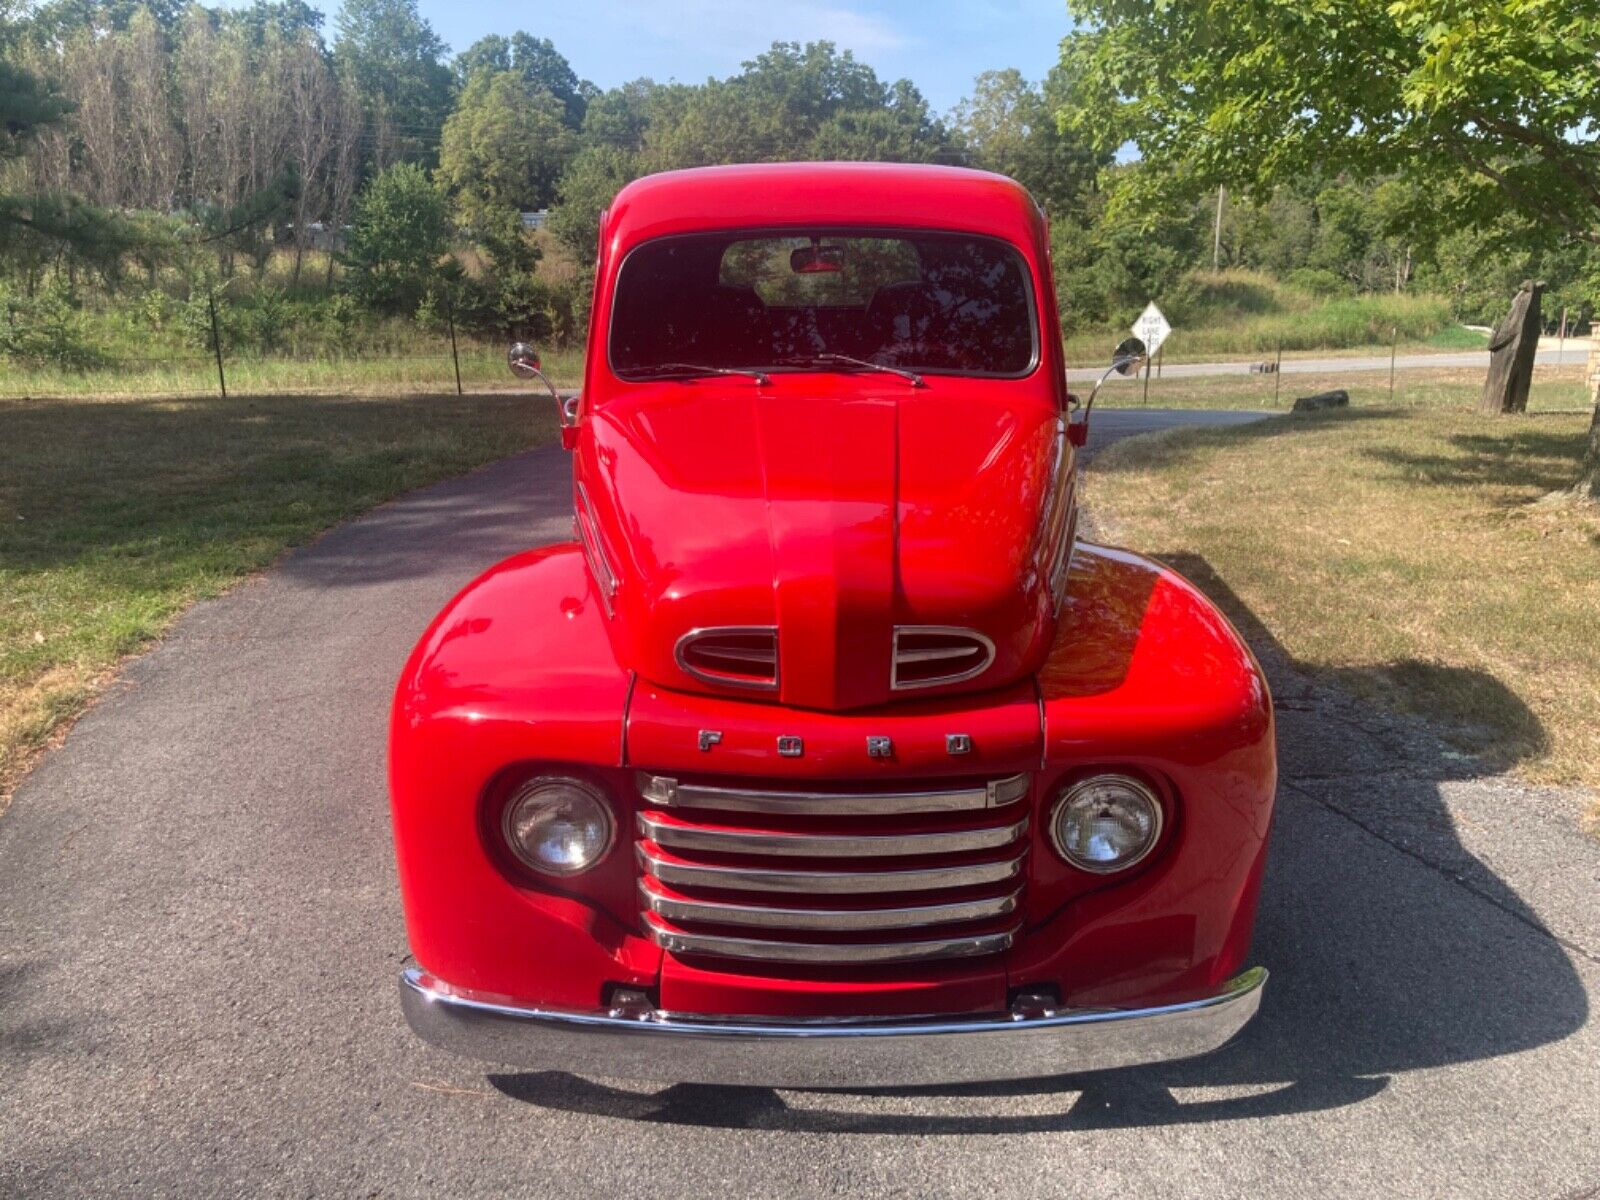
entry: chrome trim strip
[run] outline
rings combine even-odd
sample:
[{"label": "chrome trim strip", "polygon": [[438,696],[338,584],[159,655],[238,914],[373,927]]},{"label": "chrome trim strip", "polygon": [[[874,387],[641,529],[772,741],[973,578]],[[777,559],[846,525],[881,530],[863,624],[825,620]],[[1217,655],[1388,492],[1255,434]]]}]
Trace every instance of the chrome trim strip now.
[{"label": "chrome trim strip", "polygon": [[831,835],[762,830],[729,829],[703,825],[685,826],[662,820],[658,813],[638,812],[636,820],[639,835],[665,848],[762,855],[836,858],[932,855],[996,849],[1016,843],[1028,829],[1027,819],[1006,825],[969,830],[891,835]]},{"label": "chrome trim strip", "polygon": [[855,895],[937,890],[997,883],[1017,878],[1021,869],[1021,857],[997,862],[890,871],[818,871],[714,866],[666,861],[647,844],[636,845],[636,856],[643,872],[673,887],[700,887],[736,891],[759,891],[798,894]]},{"label": "chrome trim strip", "polygon": [[780,791],[683,783],[672,777],[639,772],[636,783],[645,801],[665,807],[796,815],[885,815],[969,811],[1006,806],[1024,798],[1029,792],[1029,776],[1021,773],[979,785],[941,791],[867,792]]},{"label": "chrome trim strip", "polygon": [[[778,653],[778,630],[776,626],[729,626],[725,627],[696,627],[683,634],[674,645],[674,661],[684,674],[703,683],[759,691],[773,692],[779,689],[781,663]],[[750,680],[707,673],[690,665],[685,658],[685,650],[702,637],[718,635],[749,636],[770,635],[773,640],[774,653],[772,662],[773,676],[772,681]]]},{"label": "chrome trim strip", "polygon": [[780,908],[664,896],[642,879],[639,883],[640,900],[646,911],[674,922],[697,921],[736,926],[816,931],[850,931],[907,929],[1002,917],[1017,911],[1021,891],[979,900],[879,909],[854,909]]},{"label": "chrome trim strip", "polygon": [[977,1017],[772,1022],[665,1014],[655,1010],[629,1016],[528,1005],[507,997],[458,989],[413,966],[400,977],[401,1004],[407,1022],[418,1036],[441,1049],[520,1069],[594,1072],[610,1078],[748,1086],[861,1088],[919,1086],[1044,1078],[1182,1059],[1213,1051],[1234,1036],[1257,1011],[1268,972],[1254,967],[1225,984],[1216,994],[1184,1003],[1141,1009],[1047,1011],[1041,1014],[995,1013]]},{"label": "chrome trim strip", "polygon": [[581,544],[608,618],[613,615],[613,600],[619,585],[620,578],[603,543],[587,492],[581,481],[575,481],[575,489],[578,500],[575,517]]},{"label": "chrome trim strip", "polygon": [[[993,664],[996,652],[994,642],[984,634],[970,628],[939,626],[895,626],[892,634],[891,691],[904,691],[951,685],[972,679],[982,674]],[[899,642],[902,634],[919,634],[970,637],[980,643],[984,651],[982,663],[958,673],[929,680],[901,682],[899,678],[900,656]]]},{"label": "chrome trim strip", "polygon": [[804,943],[690,933],[664,927],[647,914],[644,927],[650,939],[667,952],[677,954],[697,954],[754,961],[815,964],[878,964],[919,962],[956,958],[972,958],[1001,952],[1011,947],[1017,928],[991,933],[949,936],[932,939],[890,943]]}]

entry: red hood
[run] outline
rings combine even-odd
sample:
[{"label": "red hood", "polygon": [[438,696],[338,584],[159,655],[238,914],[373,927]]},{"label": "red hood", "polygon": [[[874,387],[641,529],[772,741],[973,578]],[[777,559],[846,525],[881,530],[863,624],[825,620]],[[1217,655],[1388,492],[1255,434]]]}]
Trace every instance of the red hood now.
[{"label": "red hood", "polygon": [[778,629],[780,701],[797,706],[831,709],[860,707],[890,700],[890,658],[894,626],[950,626],[974,629],[996,643],[993,667],[956,690],[998,687],[1035,669],[1053,634],[1051,607],[1038,566],[1041,517],[1057,446],[1057,415],[1032,399],[1007,404],[978,382],[942,379],[921,390],[850,378],[832,395],[820,392],[816,378],[778,378],[770,389],[721,380],[635,389],[597,412],[578,467],[606,552],[620,568],[614,631],[621,660],[662,686],[709,690],[683,673],[672,651],[685,632],[708,627],[774,626]]}]

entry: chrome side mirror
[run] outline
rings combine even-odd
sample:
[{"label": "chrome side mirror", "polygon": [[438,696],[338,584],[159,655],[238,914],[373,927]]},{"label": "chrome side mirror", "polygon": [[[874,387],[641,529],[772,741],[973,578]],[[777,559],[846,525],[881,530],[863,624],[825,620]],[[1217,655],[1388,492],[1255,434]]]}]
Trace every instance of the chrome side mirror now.
[{"label": "chrome side mirror", "polygon": [[1117,373],[1124,376],[1134,375],[1143,367],[1148,357],[1147,347],[1143,340],[1135,336],[1130,336],[1119,343],[1113,353],[1112,369]]},{"label": "chrome side mirror", "polygon": [[548,383],[541,371],[541,362],[537,352],[532,345],[522,342],[516,342],[511,345],[508,351],[508,366],[512,373],[521,378],[537,378]]},{"label": "chrome side mirror", "polygon": [[571,440],[566,432],[575,428],[580,397],[574,396],[563,399],[551,380],[543,374],[538,353],[530,343],[516,342],[510,346],[507,357],[509,370],[521,379],[535,379],[542,383],[556,403],[559,422],[563,431],[563,445],[568,444]]},{"label": "chrome side mirror", "polygon": [[1111,365],[1094,384],[1087,400],[1081,408],[1081,420],[1067,425],[1068,438],[1075,447],[1087,444],[1088,425],[1095,399],[1101,387],[1113,373],[1126,377],[1137,374],[1145,365],[1148,359],[1148,350],[1144,341],[1135,336],[1125,339],[1115,348]]}]

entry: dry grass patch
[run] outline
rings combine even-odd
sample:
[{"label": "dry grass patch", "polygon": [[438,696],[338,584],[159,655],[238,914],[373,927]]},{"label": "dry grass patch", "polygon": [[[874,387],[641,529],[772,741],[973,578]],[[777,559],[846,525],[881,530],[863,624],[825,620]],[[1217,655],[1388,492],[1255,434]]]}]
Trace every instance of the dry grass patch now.
[{"label": "dry grass patch", "polygon": [[143,647],[196,599],[216,594],[332,524],[415,487],[466,471],[554,436],[552,402],[507,394],[460,398],[242,397],[231,399],[128,399],[0,400],[0,811],[25,766],[93,697],[121,659]]},{"label": "dry grass patch", "polygon": [[1493,419],[1458,409],[1360,409],[1330,415],[1283,417],[1229,429],[1175,431],[1114,446],[1098,459],[1088,481],[1089,498],[1111,537],[1171,559],[1215,589],[1232,592],[1238,618],[1258,623],[1295,661],[1386,704],[1438,718],[1454,741],[1490,767],[1515,766],[1533,780],[1600,786],[1600,506],[1574,500],[1564,490],[1575,476],[1588,418],[1584,412]]},{"label": "dry grass patch", "polygon": [[[1418,408],[1470,408],[1476,405],[1485,378],[1483,368],[1397,371],[1392,396],[1388,369],[1301,374],[1150,378],[1147,400],[1143,380],[1114,378],[1099,393],[1095,407],[1206,408],[1288,410],[1295,398],[1341,388],[1349,392],[1353,407]],[[1536,366],[1529,412],[1589,411],[1581,365],[1551,366]],[[1087,394],[1087,385],[1075,385],[1074,390]]]}]

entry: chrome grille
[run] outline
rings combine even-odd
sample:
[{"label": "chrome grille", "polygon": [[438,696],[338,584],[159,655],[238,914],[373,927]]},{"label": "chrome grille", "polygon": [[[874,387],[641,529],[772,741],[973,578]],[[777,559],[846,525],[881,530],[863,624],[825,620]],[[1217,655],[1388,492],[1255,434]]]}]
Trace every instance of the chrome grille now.
[{"label": "chrome grille", "polygon": [[777,963],[876,964],[970,957],[1000,952],[1011,946],[1021,902],[1028,829],[1026,775],[924,790],[789,791],[689,783],[641,772],[636,851],[643,928],[647,936],[672,953]]}]

